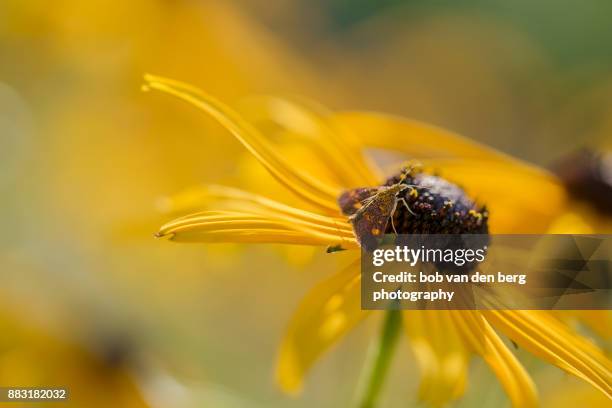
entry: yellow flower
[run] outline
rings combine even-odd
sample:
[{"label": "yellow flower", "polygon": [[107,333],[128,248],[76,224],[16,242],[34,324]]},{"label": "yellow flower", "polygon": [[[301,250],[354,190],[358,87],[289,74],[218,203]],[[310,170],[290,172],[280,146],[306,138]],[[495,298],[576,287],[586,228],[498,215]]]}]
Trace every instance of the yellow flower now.
[{"label": "yellow flower", "polygon": [[[22,307],[16,319],[13,307],[8,308],[3,302],[0,308],[0,328],[3,334],[0,340],[0,383],[4,386],[55,387],[68,389],[68,397],[66,401],[58,403],[51,403],[50,406],[99,408],[113,406],[119,406],[129,408],[144,408],[153,406],[145,395],[142,382],[135,373],[136,369],[123,358],[122,346],[114,340],[96,338],[95,342],[88,339],[86,347],[75,339],[66,339],[62,333],[36,324],[27,311]],[[0,406],[31,407],[33,403],[11,402]]]},{"label": "yellow flower", "polygon": [[[381,184],[378,171],[364,156],[363,147],[376,147],[397,151],[419,159],[427,166],[442,170],[446,178],[462,186],[469,195],[487,204],[490,214],[490,229],[492,233],[544,232],[566,204],[566,192],[556,178],[547,172],[437,128],[416,122],[370,113],[325,113],[320,107],[306,108],[302,104],[271,97],[259,98],[256,109],[247,110],[248,120],[214,98],[191,86],[174,80],[147,75],[145,89],[159,90],[184,100],[209,114],[233,134],[255,157],[277,181],[299,198],[298,204],[291,206],[263,196],[229,187],[209,186],[192,190],[176,199],[175,206],[214,208],[180,218],[163,225],[158,234],[179,242],[205,242],[280,243],[323,246],[336,245],[352,250],[354,261],[346,268],[313,288],[304,298],[293,317],[281,346],[277,368],[277,378],[283,389],[289,392],[299,392],[305,374],[320,356],[370,313],[360,309],[360,280],[358,244],[346,218],[340,214],[336,200],[342,190],[346,188]],[[502,340],[498,331],[538,357],[587,382],[612,398],[611,363],[601,351],[548,312],[510,310],[488,311],[451,311],[404,311],[403,324],[422,372],[420,398],[437,407],[459,397],[465,389],[469,357],[474,354],[481,356],[491,368],[516,407],[537,406],[537,393],[531,378]],[[255,124],[263,118],[282,128],[281,137],[300,142],[317,154],[309,156],[317,165],[281,153]]]}]

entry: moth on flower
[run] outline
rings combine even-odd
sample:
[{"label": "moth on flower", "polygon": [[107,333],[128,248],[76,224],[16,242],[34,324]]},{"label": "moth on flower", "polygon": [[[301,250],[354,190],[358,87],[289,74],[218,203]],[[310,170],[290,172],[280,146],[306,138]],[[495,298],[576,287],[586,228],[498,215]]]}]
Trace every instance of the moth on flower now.
[{"label": "moth on flower", "polygon": [[388,186],[358,188],[346,191],[339,196],[338,203],[343,214],[349,216],[349,221],[352,225],[359,244],[368,251],[372,251],[379,245],[379,241],[386,231],[390,220],[393,231],[398,235],[392,218],[400,201],[410,213],[411,211],[405,198],[399,195],[407,189],[411,189],[409,194],[417,194],[415,186],[403,183],[413,168],[403,168],[398,182]]},{"label": "moth on flower", "polygon": [[348,216],[358,242],[366,251],[371,251],[378,246],[383,235],[391,233],[398,234],[488,234],[488,211],[471,200],[460,187],[440,177],[424,173],[419,166],[411,165],[402,168],[398,174],[388,179],[383,186],[357,188],[343,192],[338,199],[338,204],[343,214]]}]

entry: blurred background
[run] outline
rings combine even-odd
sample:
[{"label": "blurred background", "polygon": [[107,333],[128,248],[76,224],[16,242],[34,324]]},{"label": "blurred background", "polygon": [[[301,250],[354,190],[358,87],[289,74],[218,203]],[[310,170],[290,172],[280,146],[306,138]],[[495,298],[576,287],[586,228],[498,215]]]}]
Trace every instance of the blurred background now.
[{"label": "blurred background", "polygon": [[[366,322],[315,367],[299,400],[282,395],[272,380],[276,349],[292,310],[309,287],[334,271],[336,266],[306,248],[284,249],[287,258],[270,245],[257,247],[176,245],[152,237],[160,225],[171,217],[158,211],[159,198],[200,182],[238,183],[246,165],[243,148],[210,119],[179,101],[141,92],[142,74],[149,72],[190,82],[231,104],[252,93],[300,94],[335,109],[376,110],[406,116],[439,125],[543,166],[580,147],[610,148],[612,128],[612,3],[602,0],[483,1],[333,0],[248,0],[226,1],[184,0],[76,1],[3,0],[0,4],[0,207],[4,231],[0,236],[0,385],[69,386],[72,406],[338,407],[350,401],[370,335],[379,322]],[[545,402],[600,400],[574,379],[538,363],[521,350],[516,353],[535,378]],[[414,358],[401,346],[384,397],[383,406],[417,406]],[[456,406],[503,406],[508,403],[497,382],[480,362],[474,361],[467,396]],[[257,295],[237,282],[254,279],[261,291]]]}]

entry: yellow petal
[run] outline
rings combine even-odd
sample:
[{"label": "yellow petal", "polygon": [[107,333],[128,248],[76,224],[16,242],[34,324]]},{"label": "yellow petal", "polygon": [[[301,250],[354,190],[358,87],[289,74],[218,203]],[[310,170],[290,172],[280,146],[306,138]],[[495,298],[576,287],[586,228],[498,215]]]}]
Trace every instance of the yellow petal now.
[{"label": "yellow petal", "polygon": [[286,334],[280,348],[276,373],[277,381],[286,392],[296,393],[301,390],[303,379],[306,373],[310,368],[321,356],[327,350],[367,315],[366,311],[361,310],[360,299],[360,261],[357,260],[344,270],[312,288],[302,301],[291,320]]},{"label": "yellow petal", "polygon": [[611,364],[607,357],[591,343],[574,333],[549,313],[541,311],[499,310],[483,311],[488,320],[523,348],[554,365],[586,381],[612,398],[612,377]]},{"label": "yellow petal", "polygon": [[277,154],[266,138],[258,132],[256,128],[244,120],[235,112],[227,106],[193,86],[169,79],[151,75],[145,75],[146,84],[145,89],[155,89],[167,93],[192,104],[210,115],[233,134],[260,162],[275,178],[289,189],[309,203],[317,206],[325,212],[334,214],[338,212],[336,201],[339,191],[339,186],[330,186],[310,176],[304,168],[298,169],[291,166]]},{"label": "yellow petal", "polygon": [[354,237],[348,232],[343,233],[336,228],[326,226],[316,223],[279,215],[272,217],[233,211],[206,211],[179,218],[164,225],[157,234],[159,237],[170,236],[172,240],[179,242],[228,242],[287,243],[309,245],[341,245],[345,248],[357,248]]},{"label": "yellow petal", "polygon": [[339,125],[346,127],[349,131],[348,135],[354,136],[356,144],[363,146],[378,147],[399,151],[417,158],[454,158],[459,157],[469,159],[497,159],[518,162],[518,160],[454,133],[434,126],[417,121],[388,115],[370,112],[340,112],[335,115],[335,119]]},{"label": "yellow petal", "polygon": [[548,233],[553,234],[608,234],[612,233],[612,217],[606,215],[595,209],[592,205],[587,202],[580,200],[580,197],[573,197],[569,201],[564,212],[551,226]]},{"label": "yellow petal", "polygon": [[271,122],[285,130],[283,134],[284,138],[296,141],[318,152],[320,158],[340,180],[344,187],[358,187],[378,184],[380,180],[373,172],[374,167],[373,163],[366,163],[362,150],[355,144],[353,139],[344,135],[344,129],[336,125],[333,119],[333,114],[314,102],[295,98],[283,98],[272,96],[253,96],[243,101],[241,105],[245,113],[254,122]]},{"label": "yellow petal", "polygon": [[414,310],[416,311],[405,311],[403,321],[415,356],[421,371],[421,384],[419,392],[419,398],[435,407],[443,406],[463,394],[466,385],[468,356],[467,351],[456,327],[452,320],[448,311],[439,310],[425,311]]},{"label": "yellow petal", "polygon": [[206,209],[210,207],[221,210],[241,211],[273,218],[283,217],[313,224],[319,224],[329,230],[345,236],[352,236],[352,229],[345,218],[333,217],[318,214],[290,206],[268,198],[253,193],[230,187],[214,185],[203,185],[190,188],[174,196],[166,198],[159,204],[164,211],[175,213],[179,213],[199,208]]},{"label": "yellow petal", "polygon": [[480,312],[465,310],[456,310],[449,312],[467,344],[478,354],[482,357],[496,375],[512,402],[513,407],[520,408],[534,407],[538,405],[537,393],[533,382],[528,374],[516,358],[504,344]]},{"label": "yellow petal", "polygon": [[183,243],[240,243],[263,244],[282,244],[323,246],[330,245],[330,240],[301,232],[269,228],[236,228],[232,229],[215,230],[203,232],[197,230],[184,232],[174,235],[170,240]]}]

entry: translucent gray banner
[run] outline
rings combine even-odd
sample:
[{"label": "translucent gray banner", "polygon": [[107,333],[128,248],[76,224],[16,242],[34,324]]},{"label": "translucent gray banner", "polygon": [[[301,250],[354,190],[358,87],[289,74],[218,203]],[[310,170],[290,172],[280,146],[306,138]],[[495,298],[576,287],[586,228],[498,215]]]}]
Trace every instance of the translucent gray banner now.
[{"label": "translucent gray banner", "polygon": [[375,251],[362,250],[361,273],[361,309],[468,309],[539,309],[543,310],[594,309],[610,309],[612,305],[612,235],[387,235]]}]

